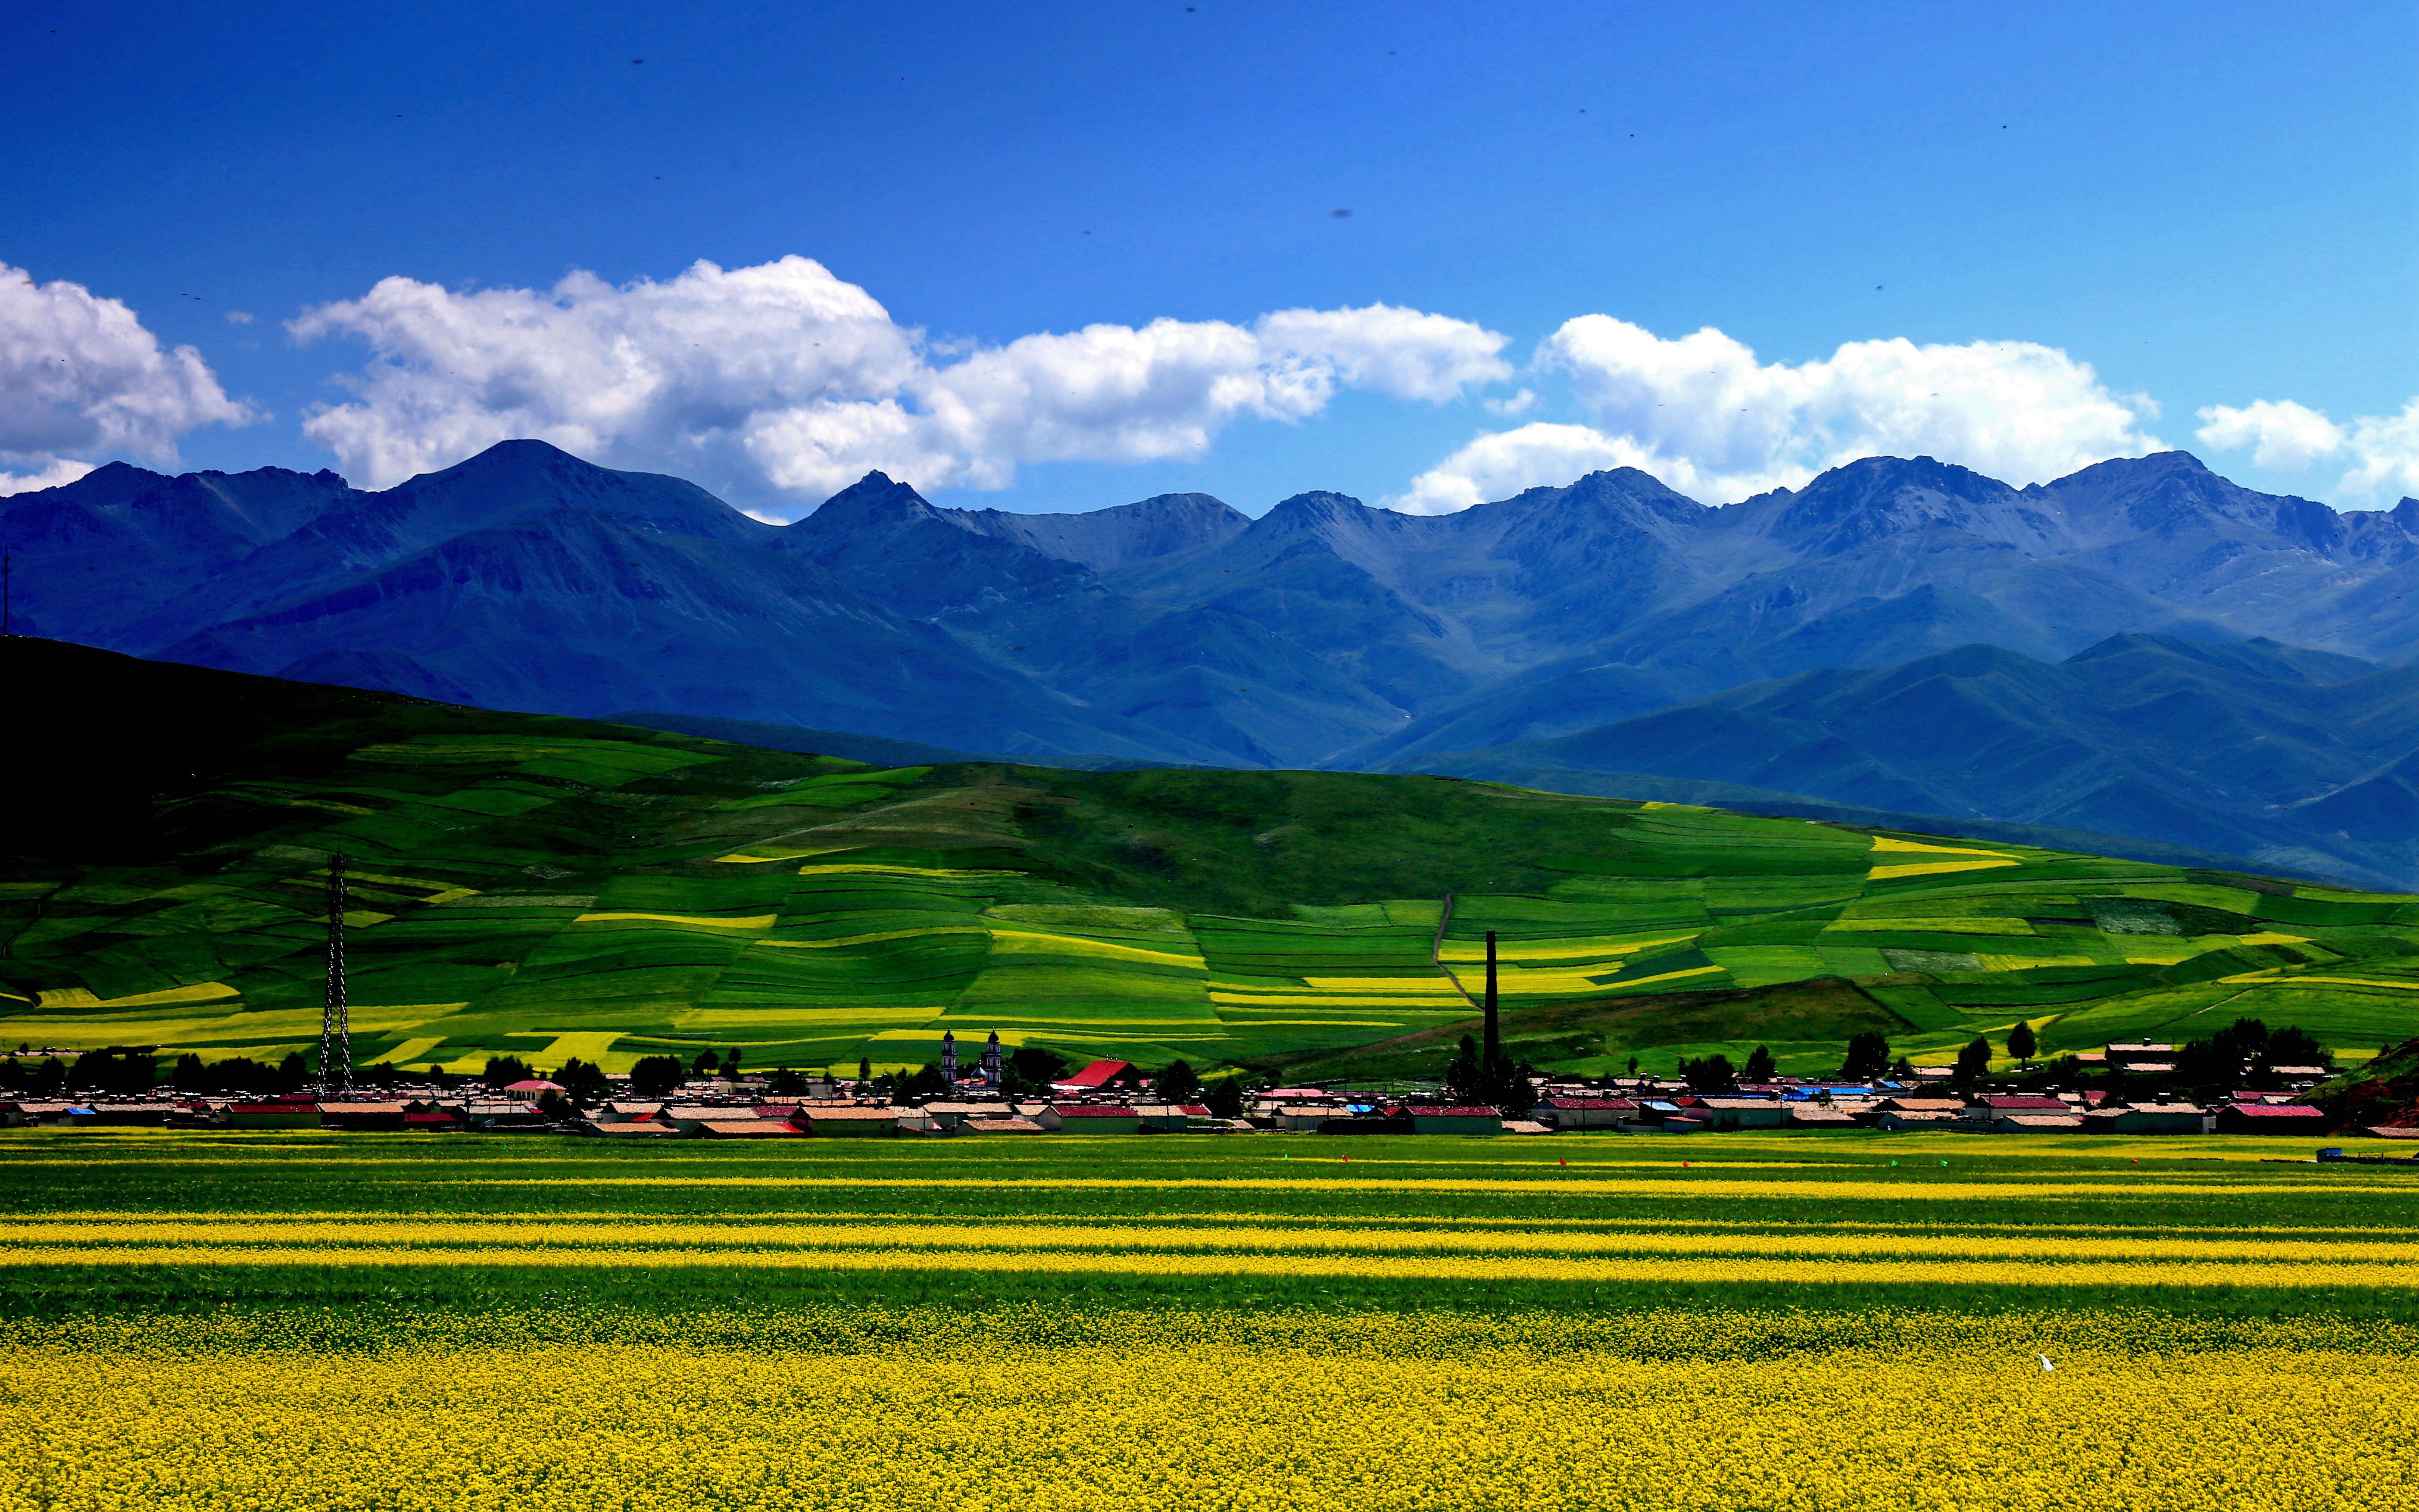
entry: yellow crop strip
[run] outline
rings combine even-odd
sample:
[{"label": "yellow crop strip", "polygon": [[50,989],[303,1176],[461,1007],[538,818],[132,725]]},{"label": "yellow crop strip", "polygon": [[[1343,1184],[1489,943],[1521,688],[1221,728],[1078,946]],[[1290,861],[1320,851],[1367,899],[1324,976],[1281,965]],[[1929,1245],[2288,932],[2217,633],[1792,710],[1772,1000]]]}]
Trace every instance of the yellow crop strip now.
[{"label": "yellow crop strip", "polygon": [[578,915],[573,923],[625,922],[630,921],[661,922],[689,927],[750,931],[770,929],[778,917],[771,914],[744,918],[725,918],[710,916],[691,916],[639,912],[594,912]]},{"label": "yellow crop strip", "polygon": [[2003,857],[1996,859],[1950,860],[1924,863],[1876,865],[1868,873],[1869,880],[1887,880],[1894,878],[1960,872],[2022,864],[2014,857]]},{"label": "yellow crop strip", "polygon": [[1136,964],[1202,969],[1205,963],[1199,954],[1163,951],[1079,936],[994,927],[990,931],[995,950],[1005,954],[1058,955],[1086,956]]},{"label": "yellow crop strip", "polygon": [[770,939],[755,942],[760,948],[808,949],[843,949],[909,939],[948,934],[987,935],[993,932],[979,925],[956,924],[925,926],[816,940],[787,940]]},{"label": "yellow crop strip", "polygon": [[46,989],[38,994],[38,1006],[49,1008],[100,1009],[110,1010],[222,1001],[240,995],[238,989],[223,982],[209,981],[152,992],[104,999],[83,988]]},{"label": "yellow crop strip", "polygon": [[1872,841],[1872,851],[1878,853],[1893,852],[1980,856],[1988,856],[2013,863],[2018,858],[1992,850],[1921,842],[1877,835]]},{"label": "yellow crop strip", "polygon": [[1919,932],[1981,935],[2033,936],[2038,933],[2029,920],[2019,918],[1976,917],[1846,917],[1825,925],[1825,934],[1875,932]]},{"label": "yellow crop strip", "polygon": [[560,1218],[342,1217],[265,1214],[237,1218],[74,1217],[0,1219],[0,1257],[192,1249],[213,1254],[284,1253],[322,1246],[331,1260],[349,1253],[410,1251],[434,1258],[486,1255],[496,1263],[515,1263],[535,1252],[684,1253],[980,1251],[1012,1256],[1030,1251],[1119,1256],[1211,1254],[1485,1257],[1505,1261],[1545,1257],[1620,1263],[1641,1259],[1795,1261],[1820,1258],[1866,1268],[1877,1262],[1916,1259],[2034,1267],[2182,1262],[2178,1275],[2208,1275],[2213,1267],[2313,1266],[2308,1280],[2326,1280],[2356,1266],[2365,1277],[2389,1270],[2403,1279],[2386,1284],[2419,1287],[2419,1242],[2381,1238],[2318,1241],[2264,1235],[2192,1238],[1968,1235],[1867,1231],[1848,1234],[1638,1230],[1611,1233],[1412,1226],[1377,1227],[1275,1223],[875,1223],[801,1219]]},{"label": "yellow crop strip", "polygon": [[905,1269],[1059,1275],[1231,1276],[1599,1285],[1635,1283],[1836,1286],[1843,1282],[1907,1287],[2137,1288],[2188,1288],[2212,1287],[2305,1289],[2318,1284],[2355,1290],[2419,1290],[2419,1266],[2352,1262],[2314,1269],[2305,1262],[2075,1261],[1864,1260],[1847,1271],[1833,1258],[1595,1257],[1505,1256],[1102,1251],[1030,1248],[949,1249],[923,1245],[879,1248],[736,1248],[630,1244],[567,1247],[365,1245],[162,1243],[115,1246],[10,1244],[0,1248],[0,1264],[109,1266],[516,1267],[581,1270],[639,1266],[736,1270],[893,1271]]},{"label": "yellow crop strip", "polygon": [[2402,991],[2419,991],[2419,981],[2383,980],[2340,976],[2296,974],[2282,974],[2273,970],[2233,975],[2219,979],[2225,984],[2287,987],[2319,985],[2338,985],[2366,987]]},{"label": "yellow crop strip", "polygon": [[799,868],[799,875],[854,874],[911,876],[948,879],[978,879],[1000,877],[1021,877],[1023,873],[994,870],[957,869],[941,869],[875,863],[831,863]]}]

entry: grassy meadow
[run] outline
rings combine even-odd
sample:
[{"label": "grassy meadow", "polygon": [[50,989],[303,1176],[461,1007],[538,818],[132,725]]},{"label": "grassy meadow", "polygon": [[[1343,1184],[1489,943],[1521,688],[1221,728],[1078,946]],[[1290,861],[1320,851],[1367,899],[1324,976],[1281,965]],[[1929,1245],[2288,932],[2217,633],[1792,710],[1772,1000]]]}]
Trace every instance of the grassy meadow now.
[{"label": "grassy meadow", "polygon": [[465,709],[80,653],[87,678],[152,677],[146,707],[242,687],[255,726],[208,749],[135,741],[43,748],[62,793],[17,830],[0,872],[0,1047],[157,1045],[163,1055],[265,1060],[316,1051],[327,856],[349,857],[352,1042],[360,1064],[476,1071],[494,1054],[551,1067],[573,1056],[621,1071],[644,1055],[740,1047],[748,1067],[910,1069],[936,1057],[943,1031],[1090,1057],[1372,1079],[1436,1074],[1472,1011],[1428,955],[1442,914],[1445,964],[1474,966],[1485,931],[1500,933],[1510,1048],[1543,1069],[1592,1072],[1768,1043],[1784,1072],[1829,1072],[1851,1034],[1875,1030],[1921,1065],[2027,1020],[2047,1055],[2136,1037],[2189,1039],[2244,1016],[2303,1027],[2351,1058],[2419,1032],[2419,900],[2088,856],[1426,778],[1299,772],[1081,772],[992,764],[886,769],[610,725]]},{"label": "grassy meadow", "polygon": [[2373,1507],[2407,1504],[2419,1456],[2404,1427],[2419,1395],[2419,1176],[2316,1164],[2283,1141],[1879,1135],[1330,1140],[1268,1135],[620,1148],[507,1137],[39,1130],[1,1133],[0,1507],[1111,1507],[1143,1498],[1211,1507],[1498,1507],[1556,1498],[1634,1507]]}]

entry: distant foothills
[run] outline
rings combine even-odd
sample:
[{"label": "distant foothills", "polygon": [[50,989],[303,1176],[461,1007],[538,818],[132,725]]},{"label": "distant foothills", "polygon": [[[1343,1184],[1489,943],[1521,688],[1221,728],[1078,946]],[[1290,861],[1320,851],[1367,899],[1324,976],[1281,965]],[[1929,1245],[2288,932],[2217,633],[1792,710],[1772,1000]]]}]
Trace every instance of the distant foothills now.
[{"label": "distant foothills", "polygon": [[2353,514],[2237,486],[2182,452],[2109,461],[2023,489],[1933,459],[1863,458],[1792,489],[1710,508],[1627,468],[1441,517],[1408,517],[1322,491],[1291,497],[1256,520],[1205,494],[1172,494],[1080,515],[943,509],[877,471],[786,528],[760,522],[680,478],[599,469],[538,440],[516,440],[379,493],[356,490],[331,471],[162,474],[114,463],[65,486],[0,500],[0,544],[13,563],[13,629],[175,661],[499,708],[597,717],[889,763],[976,752],[1055,764],[1196,764],[1439,772],[1568,791],[1892,822],[1972,834],[2026,826],[2239,857],[2261,870],[2419,887],[2419,501]]}]

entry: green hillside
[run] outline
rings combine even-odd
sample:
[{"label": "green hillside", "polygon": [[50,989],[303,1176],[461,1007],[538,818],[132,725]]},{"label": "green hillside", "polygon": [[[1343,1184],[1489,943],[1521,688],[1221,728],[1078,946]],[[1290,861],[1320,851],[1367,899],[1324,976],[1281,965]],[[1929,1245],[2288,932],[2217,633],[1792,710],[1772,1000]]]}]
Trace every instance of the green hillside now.
[{"label": "green hillside", "polygon": [[323,933],[316,913],[330,852],[350,858],[353,1037],[359,1061],[472,1068],[504,1051],[549,1066],[573,1054],[620,1070],[643,1054],[742,1046],[749,1067],[911,1067],[935,1057],[941,1032],[1136,1060],[1396,1074],[1437,1070],[1471,1011],[1427,958],[1444,893],[1454,893],[1447,964],[1475,963],[1483,931],[1500,931],[1512,1044],[1539,1064],[1592,1070],[1768,1042],[1785,1069],[1830,1071],[1850,1033],[1877,1028],[1920,1063],[2027,1018],[2048,1052],[2134,1037],[2191,1037],[2246,1014],[2302,1026],[2354,1056],[2419,1033],[2419,901],[2050,851],[1409,776],[1221,771],[1085,772],[979,763],[887,768],[623,726],[481,711],[150,662],[22,638],[0,644],[14,702],[15,805],[0,896],[0,1041],[269,1057],[316,1047]]}]

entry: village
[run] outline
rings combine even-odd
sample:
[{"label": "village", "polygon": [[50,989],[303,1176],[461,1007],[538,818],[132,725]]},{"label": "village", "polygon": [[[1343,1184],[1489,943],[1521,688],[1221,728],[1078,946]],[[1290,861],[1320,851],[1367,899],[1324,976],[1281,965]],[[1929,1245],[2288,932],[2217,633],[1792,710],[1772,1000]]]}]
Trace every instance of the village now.
[{"label": "village", "polygon": [[[571,1134],[609,1139],[951,1137],[1029,1134],[1258,1134],[1470,1135],[1780,1134],[1871,1130],[2016,1134],[2316,1134],[2332,1131],[2328,1114],[2303,1096],[2333,1072],[2328,1066],[2270,1066],[2259,1079],[2275,1085],[2194,1102],[2166,1091],[2128,1096],[2099,1088],[2048,1091],[1957,1085],[1947,1067],[1857,1080],[1775,1076],[1710,1091],[1687,1080],[1637,1075],[1523,1082],[1518,1097],[1490,1102],[1455,1098],[1434,1084],[1240,1088],[1233,1080],[1204,1089],[1189,1070],[1153,1075],[1124,1060],[1098,1060],[1034,1090],[1004,1068],[995,1036],[973,1074],[958,1076],[953,1051],[917,1078],[807,1078],[793,1072],[745,1074],[711,1059],[656,1097],[637,1095],[629,1073],[612,1075],[576,1062],[561,1082],[507,1060],[493,1063],[513,1079],[307,1088],[266,1096],[195,1095],[0,1097],[0,1126],[281,1129]],[[2131,1042],[2073,1057],[2079,1063],[2151,1084],[2173,1071],[2174,1044]],[[2356,1136],[2414,1140],[2419,1129],[2380,1126],[2339,1131]]]}]

